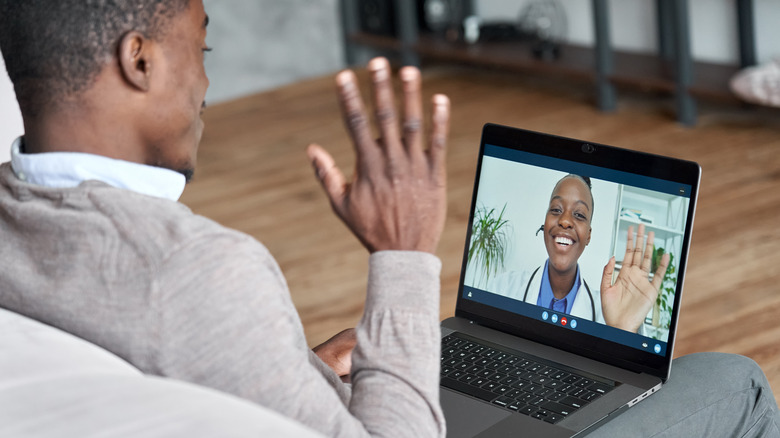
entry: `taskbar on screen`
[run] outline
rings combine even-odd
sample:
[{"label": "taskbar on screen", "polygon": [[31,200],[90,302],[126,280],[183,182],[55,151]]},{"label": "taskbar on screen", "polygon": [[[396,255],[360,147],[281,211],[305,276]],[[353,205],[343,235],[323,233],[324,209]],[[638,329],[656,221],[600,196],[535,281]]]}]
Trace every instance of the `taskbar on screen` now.
[{"label": "taskbar on screen", "polygon": [[534,319],[564,328],[576,331],[603,339],[662,356],[666,355],[667,343],[659,340],[594,322],[590,320],[551,310],[501,295],[463,285],[463,298],[496,308]]}]

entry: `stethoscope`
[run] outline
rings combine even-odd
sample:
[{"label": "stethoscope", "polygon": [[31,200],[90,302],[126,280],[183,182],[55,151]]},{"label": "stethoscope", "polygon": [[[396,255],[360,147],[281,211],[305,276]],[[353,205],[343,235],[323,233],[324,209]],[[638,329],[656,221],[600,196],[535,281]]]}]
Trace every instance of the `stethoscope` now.
[{"label": "stethoscope", "polygon": [[[595,302],[591,291],[584,278],[582,278],[583,283],[585,287],[590,300],[591,306],[592,316],[591,320],[595,322]],[[541,267],[542,266],[538,266],[533,272],[527,284],[523,298],[523,302],[527,302],[527,298],[530,286],[535,276]],[[544,230],[544,225],[542,225],[536,233],[537,237],[539,232]]]}]

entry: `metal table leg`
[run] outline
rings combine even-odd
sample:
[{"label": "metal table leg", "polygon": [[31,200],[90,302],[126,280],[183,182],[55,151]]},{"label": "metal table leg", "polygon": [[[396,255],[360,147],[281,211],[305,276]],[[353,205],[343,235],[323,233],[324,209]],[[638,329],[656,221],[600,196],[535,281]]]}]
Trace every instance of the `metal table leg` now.
[{"label": "metal table leg", "polygon": [[609,76],[614,72],[614,62],[610,39],[608,8],[607,0],[592,0],[595,35],[595,58],[596,74],[597,102],[598,108],[602,111],[614,111],[616,107],[616,93],[614,85],[610,81]]},{"label": "metal table leg", "polygon": [[350,40],[350,36],[359,29],[359,21],[357,11],[357,5],[356,0],[340,0],[341,24],[343,36],[344,50],[346,65],[350,66],[355,65],[358,61],[357,49],[355,44]]},{"label": "metal table leg", "polygon": [[692,83],[693,73],[693,63],[691,57],[688,9],[688,0],[678,0],[672,2],[673,25],[674,29],[675,43],[676,83],[675,96],[678,121],[687,126],[693,126],[696,122],[696,103],[689,90]]},{"label": "metal table leg", "polygon": [[753,0],[737,0],[737,10],[740,57],[740,64],[742,68],[757,64],[755,34],[754,11]]},{"label": "metal table leg", "polygon": [[398,0],[396,4],[396,14],[397,30],[401,45],[401,60],[404,65],[420,66],[420,59],[414,48],[418,40],[416,1],[412,0]]},{"label": "metal table leg", "polygon": [[673,61],[675,52],[674,47],[674,33],[671,25],[673,20],[672,7],[669,0],[656,0],[656,9],[657,15],[656,20],[658,35],[658,50],[660,55],[664,61]]}]

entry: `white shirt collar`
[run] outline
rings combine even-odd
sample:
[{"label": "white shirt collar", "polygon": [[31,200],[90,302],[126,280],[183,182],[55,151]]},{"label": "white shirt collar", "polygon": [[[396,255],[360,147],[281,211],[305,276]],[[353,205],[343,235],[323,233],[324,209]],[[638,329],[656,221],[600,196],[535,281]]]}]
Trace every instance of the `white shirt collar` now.
[{"label": "white shirt collar", "polygon": [[184,175],[168,169],[115,159],[93,154],[72,152],[53,152],[30,154],[20,153],[22,136],[13,141],[11,152],[11,162],[13,171],[19,179],[32,184],[54,188],[72,188],[88,180],[97,180],[118,188],[130,190],[146,195],[177,201],[183,192],[186,181]]}]

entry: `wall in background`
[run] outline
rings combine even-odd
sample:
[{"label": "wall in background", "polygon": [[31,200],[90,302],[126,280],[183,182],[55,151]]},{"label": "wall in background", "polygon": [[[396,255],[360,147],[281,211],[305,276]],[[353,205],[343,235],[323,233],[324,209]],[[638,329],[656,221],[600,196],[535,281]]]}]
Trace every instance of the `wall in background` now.
[{"label": "wall in background", "polygon": [[[211,103],[224,101],[287,84],[304,78],[332,73],[344,67],[338,0],[203,0],[211,20],[207,41],[215,50],[206,56],[206,67],[212,83],[206,99]],[[734,64],[738,57],[734,5],[732,0],[689,0],[693,54],[697,59]],[[613,44],[618,48],[635,51],[656,51],[655,2],[651,0],[621,0],[610,2]],[[780,55],[780,14],[780,4],[775,0],[755,0],[758,57],[761,63]],[[0,76],[0,162],[7,160],[10,141],[22,132],[21,120],[10,83],[3,67]],[[561,0],[567,15],[570,41],[581,44],[593,44],[593,26],[589,0]],[[528,0],[476,0],[477,11],[483,18],[515,18]]]},{"label": "wall in background", "polygon": [[214,50],[206,55],[206,67],[211,83],[207,98],[209,102],[223,101],[272,88],[306,78],[335,72],[343,67],[343,47],[337,0],[251,0],[204,0],[205,7],[210,19],[207,42]]},{"label": "wall in background", "polygon": [[[738,49],[735,2],[731,0],[688,0],[690,20],[692,52],[695,59],[710,62],[736,64],[738,59]],[[657,50],[657,38],[655,0],[614,0],[609,2],[612,40],[614,47],[628,51],[649,52]],[[780,57],[780,26],[780,3],[775,0],[754,0],[757,49],[759,63],[767,62],[774,57]],[[590,1],[559,0],[567,16],[569,41],[576,44],[593,45],[593,21]],[[511,19],[519,17],[521,9],[533,0],[476,0],[477,14],[486,19]]]},{"label": "wall in background", "polygon": [[[271,0],[204,0],[211,19],[208,41],[216,49],[207,56],[206,67],[212,82],[208,98],[212,102],[225,100],[280,86],[303,78],[331,73],[344,67],[338,0],[287,0],[283,2]],[[736,63],[738,58],[736,15],[733,0],[688,0],[691,23],[691,37],[693,56],[699,60],[722,63]],[[614,0],[609,2],[612,40],[616,48],[632,51],[651,52],[657,49],[657,32],[655,22],[655,0]],[[775,0],[754,0],[758,61],[763,63],[780,54],[780,3]],[[593,45],[593,21],[590,0],[560,0],[568,19],[569,40],[575,44]],[[475,0],[478,14],[484,18],[515,19],[530,0]]]}]

